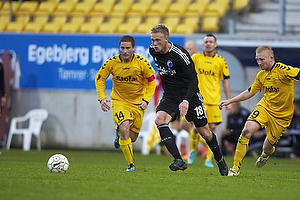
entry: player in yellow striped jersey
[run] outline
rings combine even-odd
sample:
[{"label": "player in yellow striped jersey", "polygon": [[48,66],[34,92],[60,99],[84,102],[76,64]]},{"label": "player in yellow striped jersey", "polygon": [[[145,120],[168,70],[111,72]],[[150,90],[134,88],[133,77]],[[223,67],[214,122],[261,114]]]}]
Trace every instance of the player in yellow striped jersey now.
[{"label": "player in yellow striped jersey", "polygon": [[128,167],[126,171],[135,171],[135,166],[133,154],[132,142],[135,142],[141,127],[145,111],[153,95],[156,86],[156,82],[154,76],[155,71],[149,62],[143,56],[133,53],[135,46],[135,41],[133,37],[126,35],[119,40],[120,52],[122,53],[113,57],[108,60],[103,64],[98,73],[95,80],[96,89],[99,96],[99,100],[103,111],[106,112],[111,109],[109,105],[110,100],[105,96],[105,83],[108,77],[112,74],[112,81],[113,85],[111,95],[110,93],[113,119],[117,129],[117,137],[115,141],[115,147],[118,148],[120,147],[128,163]]},{"label": "player in yellow striped jersey", "polygon": [[[198,80],[198,87],[203,98],[204,102],[204,106],[207,117],[209,127],[212,132],[216,133],[216,126],[222,122],[221,110],[217,107],[221,99],[221,81],[226,98],[226,99],[230,99],[230,88],[228,80],[230,77],[229,71],[225,59],[216,53],[215,50],[217,46],[217,41],[216,37],[212,34],[208,34],[203,38],[203,43],[204,51],[200,53],[196,53],[191,57],[194,62]],[[198,144],[201,138],[200,138],[199,134],[192,134],[191,141],[191,152],[189,156],[188,164],[193,164],[197,150]],[[210,149],[207,147],[207,153],[206,157],[205,166],[210,167],[214,167],[211,161],[213,155]],[[232,109],[231,105],[225,107],[229,115]]]},{"label": "player in yellow striped jersey", "polygon": [[256,107],[249,117],[239,138],[236,149],[234,158],[233,167],[228,171],[228,176],[239,176],[241,165],[247,151],[249,140],[254,133],[261,128],[265,128],[267,136],[264,142],[262,153],[256,162],[256,167],[260,168],[265,165],[270,156],[275,150],[274,146],[279,140],[285,130],[291,122],[294,109],[293,105],[294,95],[294,81],[298,81],[300,76],[300,69],[278,62],[275,62],[274,53],[271,47],[263,45],[256,48],[256,56],[255,58],[261,70],[257,75],[255,80],[251,87],[238,95],[228,100],[222,101],[218,104],[221,110],[223,106],[229,105],[230,103],[242,101],[249,99],[262,90],[264,94],[263,98],[257,103]]}]

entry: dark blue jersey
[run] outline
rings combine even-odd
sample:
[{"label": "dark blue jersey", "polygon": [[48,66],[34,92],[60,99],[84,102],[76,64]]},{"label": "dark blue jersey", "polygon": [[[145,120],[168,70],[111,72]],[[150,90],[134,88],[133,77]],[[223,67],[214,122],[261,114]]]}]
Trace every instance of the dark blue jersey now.
[{"label": "dark blue jersey", "polygon": [[154,60],[162,81],[162,87],[164,91],[164,95],[172,96],[172,98],[176,98],[179,102],[185,99],[190,101],[193,96],[198,92],[199,92],[198,88],[198,84],[197,75],[195,69],[194,64],[188,52],[182,47],[176,44],[171,43],[172,45],[169,51],[165,55],[155,51],[152,45],[150,46],[149,51]]}]

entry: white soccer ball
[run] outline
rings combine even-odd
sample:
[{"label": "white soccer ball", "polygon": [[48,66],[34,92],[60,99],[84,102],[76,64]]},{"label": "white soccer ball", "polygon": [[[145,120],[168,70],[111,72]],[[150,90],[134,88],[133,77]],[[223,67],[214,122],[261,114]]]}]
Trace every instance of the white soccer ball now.
[{"label": "white soccer ball", "polygon": [[51,156],[48,161],[47,165],[50,172],[57,173],[66,173],[67,169],[68,171],[69,164],[68,160],[64,155],[60,154],[56,154],[52,156]]}]

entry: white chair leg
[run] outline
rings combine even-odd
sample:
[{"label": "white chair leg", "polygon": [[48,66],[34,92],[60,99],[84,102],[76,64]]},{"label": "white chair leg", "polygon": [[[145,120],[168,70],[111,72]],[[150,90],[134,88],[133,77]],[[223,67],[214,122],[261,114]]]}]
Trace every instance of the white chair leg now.
[{"label": "white chair leg", "polygon": [[37,144],[37,150],[40,151],[41,151],[40,137],[41,136],[36,136]]},{"label": "white chair leg", "polygon": [[9,132],[6,145],[6,149],[9,150],[10,148],[12,138],[12,134],[13,133]]},{"label": "white chair leg", "polygon": [[30,150],[31,142],[32,135],[31,133],[25,132],[23,136],[23,149],[24,151],[28,151]]}]

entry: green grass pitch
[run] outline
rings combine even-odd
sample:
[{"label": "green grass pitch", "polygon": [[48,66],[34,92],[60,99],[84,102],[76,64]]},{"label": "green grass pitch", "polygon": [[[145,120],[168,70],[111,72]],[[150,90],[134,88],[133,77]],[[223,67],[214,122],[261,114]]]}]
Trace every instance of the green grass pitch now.
[{"label": "green grass pitch", "polygon": [[[59,199],[64,200],[73,199],[130,200],[166,200],[170,199],[205,200],[251,200],[255,199],[282,200],[300,200],[300,161],[278,158],[270,158],[267,164],[262,168],[258,169],[254,166],[256,160],[251,157],[245,157],[239,177],[224,177],[220,175],[217,168],[204,168],[204,159],[198,156],[194,164],[184,171],[173,172],[168,167],[173,160],[171,156],[153,154],[145,156],[135,152],[136,172],[126,172],[127,163],[121,151],[108,152],[102,151],[45,150],[40,151],[32,150],[26,153],[20,149],[12,149],[8,151],[2,150],[0,157],[0,200],[36,200]],[[56,153],[62,153],[68,158],[70,166],[66,174],[56,174],[48,171],[47,164],[49,157]],[[225,157],[228,167],[232,166],[233,157]]]}]

